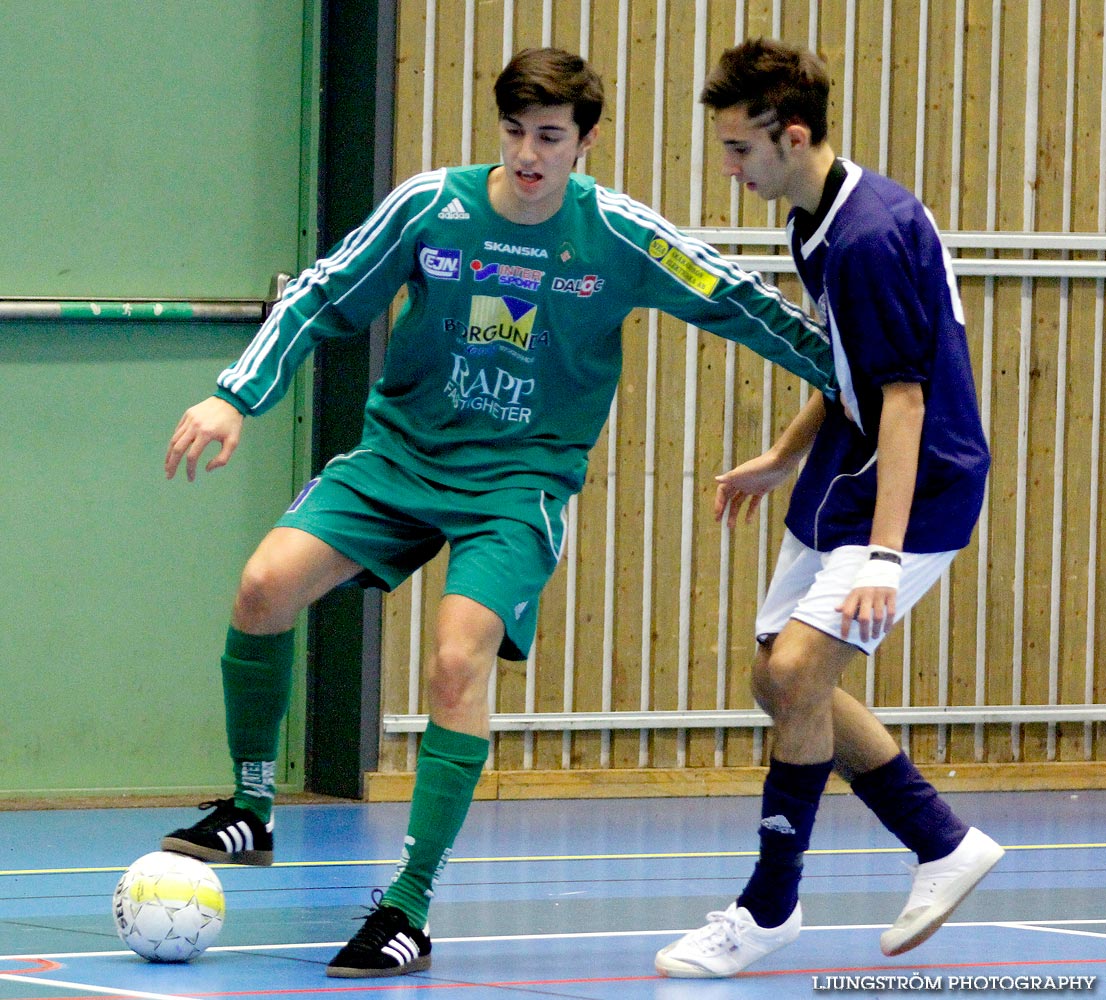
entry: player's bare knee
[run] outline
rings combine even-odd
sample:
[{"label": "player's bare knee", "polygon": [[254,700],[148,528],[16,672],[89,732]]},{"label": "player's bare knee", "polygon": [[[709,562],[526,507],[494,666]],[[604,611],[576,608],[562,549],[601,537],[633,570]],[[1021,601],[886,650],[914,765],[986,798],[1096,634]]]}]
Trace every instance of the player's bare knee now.
[{"label": "player's bare knee", "polygon": [[428,668],[427,682],[429,699],[437,708],[449,712],[456,711],[475,701],[486,699],[488,674],[472,655],[463,650],[453,647],[441,647]]},{"label": "player's bare knee", "polygon": [[757,637],[758,649],[750,671],[750,689],[756,704],[770,715],[774,715],[773,689],[768,670],[768,660],[771,653],[776,635]]},{"label": "player's bare knee", "polygon": [[782,718],[806,712],[832,694],[832,688],[827,692],[820,680],[818,673],[798,650],[776,644],[766,658],[759,659],[753,670],[753,692],[759,705],[774,718]]},{"label": "player's bare knee", "polygon": [[766,658],[756,660],[751,671],[750,682],[751,691],[756,704],[764,711],[774,717],[776,713],[775,693],[769,672]]},{"label": "player's bare knee", "polygon": [[235,627],[243,631],[255,634],[262,634],[285,630],[291,627],[283,596],[287,591],[278,568],[266,561],[251,558],[243,571],[234,603],[233,620]]}]

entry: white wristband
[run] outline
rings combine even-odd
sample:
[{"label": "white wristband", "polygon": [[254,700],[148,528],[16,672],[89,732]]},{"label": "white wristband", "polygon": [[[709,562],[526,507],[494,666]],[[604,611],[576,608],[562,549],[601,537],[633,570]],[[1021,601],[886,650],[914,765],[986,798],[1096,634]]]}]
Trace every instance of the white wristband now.
[{"label": "white wristband", "polygon": [[868,549],[868,557],[861,566],[853,582],[853,589],[866,588],[882,588],[898,590],[902,572],[901,553],[884,546],[870,545]]}]

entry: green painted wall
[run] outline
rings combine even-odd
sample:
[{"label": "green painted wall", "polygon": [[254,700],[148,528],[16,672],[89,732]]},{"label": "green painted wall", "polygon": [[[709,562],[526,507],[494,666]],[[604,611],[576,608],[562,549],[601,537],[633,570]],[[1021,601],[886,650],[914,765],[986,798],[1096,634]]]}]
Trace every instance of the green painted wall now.
[{"label": "green painted wall", "polygon": [[[184,409],[211,392],[215,375],[245,347],[255,327],[235,324],[0,322],[0,438],[5,498],[0,510],[0,796],[71,792],[95,794],[225,789],[229,778],[218,662],[236,580],[246,557],[298,489],[305,438],[304,399],[288,399],[262,420],[250,421],[232,465],[193,484],[165,481],[162,465],[169,435]],[[0,7],[0,61],[6,82],[0,122],[5,139],[0,178],[6,225],[0,228],[0,295],[57,297],[263,298],[274,272],[298,270],[308,234],[300,219],[311,218],[313,101],[302,80],[316,33],[299,0],[6,0]],[[302,661],[279,774],[284,787],[300,787],[303,752]]]},{"label": "green painted wall", "polygon": [[260,297],[267,292],[271,275],[296,263],[299,214],[303,11],[302,0],[5,0],[0,6],[0,65],[4,78],[0,123],[4,144],[0,174],[5,223],[0,229],[0,294],[53,296]]},{"label": "green painted wall", "polygon": [[251,421],[232,465],[193,484],[166,481],[162,468],[168,435],[182,410],[209,390],[212,374],[247,343],[244,327],[98,325],[79,329],[53,324],[4,324],[0,331],[0,427],[4,427],[7,501],[0,507],[0,575],[5,587],[0,638],[3,684],[0,791],[167,790],[226,784],[228,773],[218,661],[239,569],[263,532],[287,504],[293,488],[290,467],[294,406],[287,400],[265,420]]}]

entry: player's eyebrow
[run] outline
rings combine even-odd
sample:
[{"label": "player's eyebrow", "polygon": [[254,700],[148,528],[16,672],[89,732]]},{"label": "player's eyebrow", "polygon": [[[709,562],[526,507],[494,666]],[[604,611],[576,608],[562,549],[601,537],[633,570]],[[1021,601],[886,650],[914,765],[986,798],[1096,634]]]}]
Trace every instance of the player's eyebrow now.
[{"label": "player's eyebrow", "polygon": [[[551,132],[564,133],[568,131],[567,127],[557,124],[545,124],[537,126],[537,130],[541,132]],[[501,120],[520,128],[524,127],[518,119],[508,115],[502,115]]]}]

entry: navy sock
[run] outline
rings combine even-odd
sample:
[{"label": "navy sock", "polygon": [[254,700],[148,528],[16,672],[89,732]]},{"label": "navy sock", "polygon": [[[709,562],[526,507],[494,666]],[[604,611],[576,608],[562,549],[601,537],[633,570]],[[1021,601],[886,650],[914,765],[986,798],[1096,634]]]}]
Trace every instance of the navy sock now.
[{"label": "navy sock", "polygon": [[856,777],[852,783],[852,790],[894,836],[917,855],[919,863],[926,863],[946,856],[957,847],[969,829],[956,815],[935,789],[921,774],[905,753],[901,752],[890,761]]},{"label": "navy sock", "polygon": [[798,902],[798,888],[803,868],[802,855],[808,847],[820,799],[832,767],[833,760],[815,764],[789,764],[772,758],[764,787],[760,831],[760,854],[752,876],[737,901],[738,905],[747,908],[760,927],[776,927],[788,919]]}]

